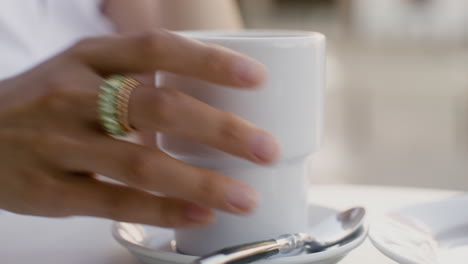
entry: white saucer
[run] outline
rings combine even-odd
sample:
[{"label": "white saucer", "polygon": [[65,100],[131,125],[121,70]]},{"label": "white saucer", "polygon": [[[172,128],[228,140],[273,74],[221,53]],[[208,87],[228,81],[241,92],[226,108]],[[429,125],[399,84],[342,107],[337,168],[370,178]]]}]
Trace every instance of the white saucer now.
[{"label": "white saucer", "polygon": [[463,264],[467,263],[468,255],[468,196],[465,195],[438,202],[427,203],[409,207],[399,210],[388,215],[381,221],[375,221],[371,226],[371,230],[369,235],[372,242],[379,250],[390,258],[401,264]]},{"label": "white saucer", "polygon": [[[187,264],[194,260],[197,257],[180,254],[175,251],[174,235],[173,230],[164,228],[119,222],[115,222],[112,226],[112,233],[115,239],[137,257],[142,262],[148,264],[170,264],[168,263]],[[355,236],[342,244],[329,249],[325,251],[311,254],[306,254],[295,256],[290,256],[261,261],[257,263],[295,264],[300,264],[304,263],[315,264],[332,264],[336,263],[352,250],[361,244],[365,239],[367,235],[368,229],[367,225],[364,225]],[[310,228],[321,220],[332,214],[338,212],[333,209],[310,204],[309,209]]]}]

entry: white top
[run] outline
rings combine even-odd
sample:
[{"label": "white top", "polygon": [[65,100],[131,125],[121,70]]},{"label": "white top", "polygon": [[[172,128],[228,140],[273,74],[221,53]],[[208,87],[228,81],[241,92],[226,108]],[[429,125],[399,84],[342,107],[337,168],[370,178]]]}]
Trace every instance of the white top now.
[{"label": "white top", "polygon": [[20,73],[28,69],[70,46],[76,41],[85,37],[109,33],[113,31],[112,25],[101,12],[101,0],[32,0],[28,1],[16,0],[0,0],[0,80]]}]

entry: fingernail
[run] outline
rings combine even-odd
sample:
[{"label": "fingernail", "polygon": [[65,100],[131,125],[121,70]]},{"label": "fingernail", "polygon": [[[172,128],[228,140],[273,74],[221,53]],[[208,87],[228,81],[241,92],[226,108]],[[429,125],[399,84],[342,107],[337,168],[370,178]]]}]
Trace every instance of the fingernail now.
[{"label": "fingernail", "polygon": [[253,86],[258,84],[262,82],[265,77],[266,73],[265,67],[261,64],[253,60],[242,58],[238,58],[234,63],[234,72],[241,84],[249,86]]},{"label": "fingernail", "polygon": [[251,153],[259,160],[262,162],[269,162],[274,161],[277,157],[279,153],[279,148],[280,150],[279,144],[275,138],[269,134],[265,132],[261,131],[257,131],[251,136],[250,149]]},{"label": "fingernail", "polygon": [[251,211],[257,206],[258,202],[258,196],[257,192],[253,189],[249,187],[239,184],[234,184],[227,192],[227,198],[230,205],[235,208],[241,213],[246,213]]},{"label": "fingernail", "polygon": [[191,204],[188,208],[186,212],[186,216],[187,216],[189,220],[196,222],[205,222],[209,221],[212,217],[212,211],[209,209],[195,204]]}]

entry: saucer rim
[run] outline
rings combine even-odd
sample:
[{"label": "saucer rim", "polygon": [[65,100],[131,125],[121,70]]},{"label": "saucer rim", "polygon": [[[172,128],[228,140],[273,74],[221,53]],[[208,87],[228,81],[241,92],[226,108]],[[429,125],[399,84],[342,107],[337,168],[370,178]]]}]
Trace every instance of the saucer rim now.
[{"label": "saucer rim", "polygon": [[[366,219],[364,225],[358,230],[362,230],[360,235],[345,245],[332,249],[311,254],[306,254],[266,260],[260,261],[257,263],[263,263],[265,262],[278,264],[283,263],[287,260],[287,263],[303,263],[303,261],[315,261],[313,262],[323,261],[328,259],[341,258],[348,254],[348,253],[362,244],[368,236],[369,230],[369,225]],[[149,249],[149,248],[129,241],[121,236],[117,231],[119,225],[126,222],[114,221],[111,226],[111,232],[114,239],[133,254],[140,255],[159,261],[168,261],[174,263],[189,263],[197,258],[197,256],[184,255],[166,251]],[[337,209],[318,204],[309,203],[309,207],[314,207],[324,209],[328,209],[337,212]],[[125,223],[134,225],[134,223]]]},{"label": "saucer rim", "polygon": [[[465,195],[459,195],[446,199],[436,201],[419,203],[403,207],[393,210],[389,211],[379,218],[379,222],[390,219],[395,216],[399,216],[415,220],[419,220],[419,218],[408,214],[408,211],[424,207],[435,207],[439,205],[461,200],[468,200],[468,195],[464,194]],[[414,261],[399,253],[389,247],[386,242],[382,241],[375,233],[385,227],[387,225],[377,225],[371,224],[371,229],[368,235],[369,239],[374,247],[390,259],[400,264],[413,264]],[[439,242],[435,236],[433,232],[429,235],[431,235],[434,241]],[[425,225],[425,228],[429,230],[429,231],[433,231],[430,225]],[[440,247],[435,248],[440,250]]]}]

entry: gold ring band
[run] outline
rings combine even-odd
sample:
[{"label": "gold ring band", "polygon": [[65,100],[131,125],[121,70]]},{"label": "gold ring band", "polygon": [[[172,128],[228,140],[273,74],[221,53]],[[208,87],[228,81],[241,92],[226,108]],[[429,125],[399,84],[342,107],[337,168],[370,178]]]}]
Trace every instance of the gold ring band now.
[{"label": "gold ring band", "polygon": [[128,112],[129,114],[129,108],[130,98],[133,91],[139,84],[135,79],[127,77],[124,82],[119,92],[117,104],[117,114],[119,123],[123,131],[127,133],[133,130],[130,124],[129,119]]},{"label": "gold ring band", "polygon": [[129,103],[132,91],[141,84],[133,78],[123,75],[113,75],[106,79],[100,87],[100,91],[98,104],[99,116],[103,127],[109,134],[117,136],[124,136],[132,130],[129,122],[128,111]]}]

